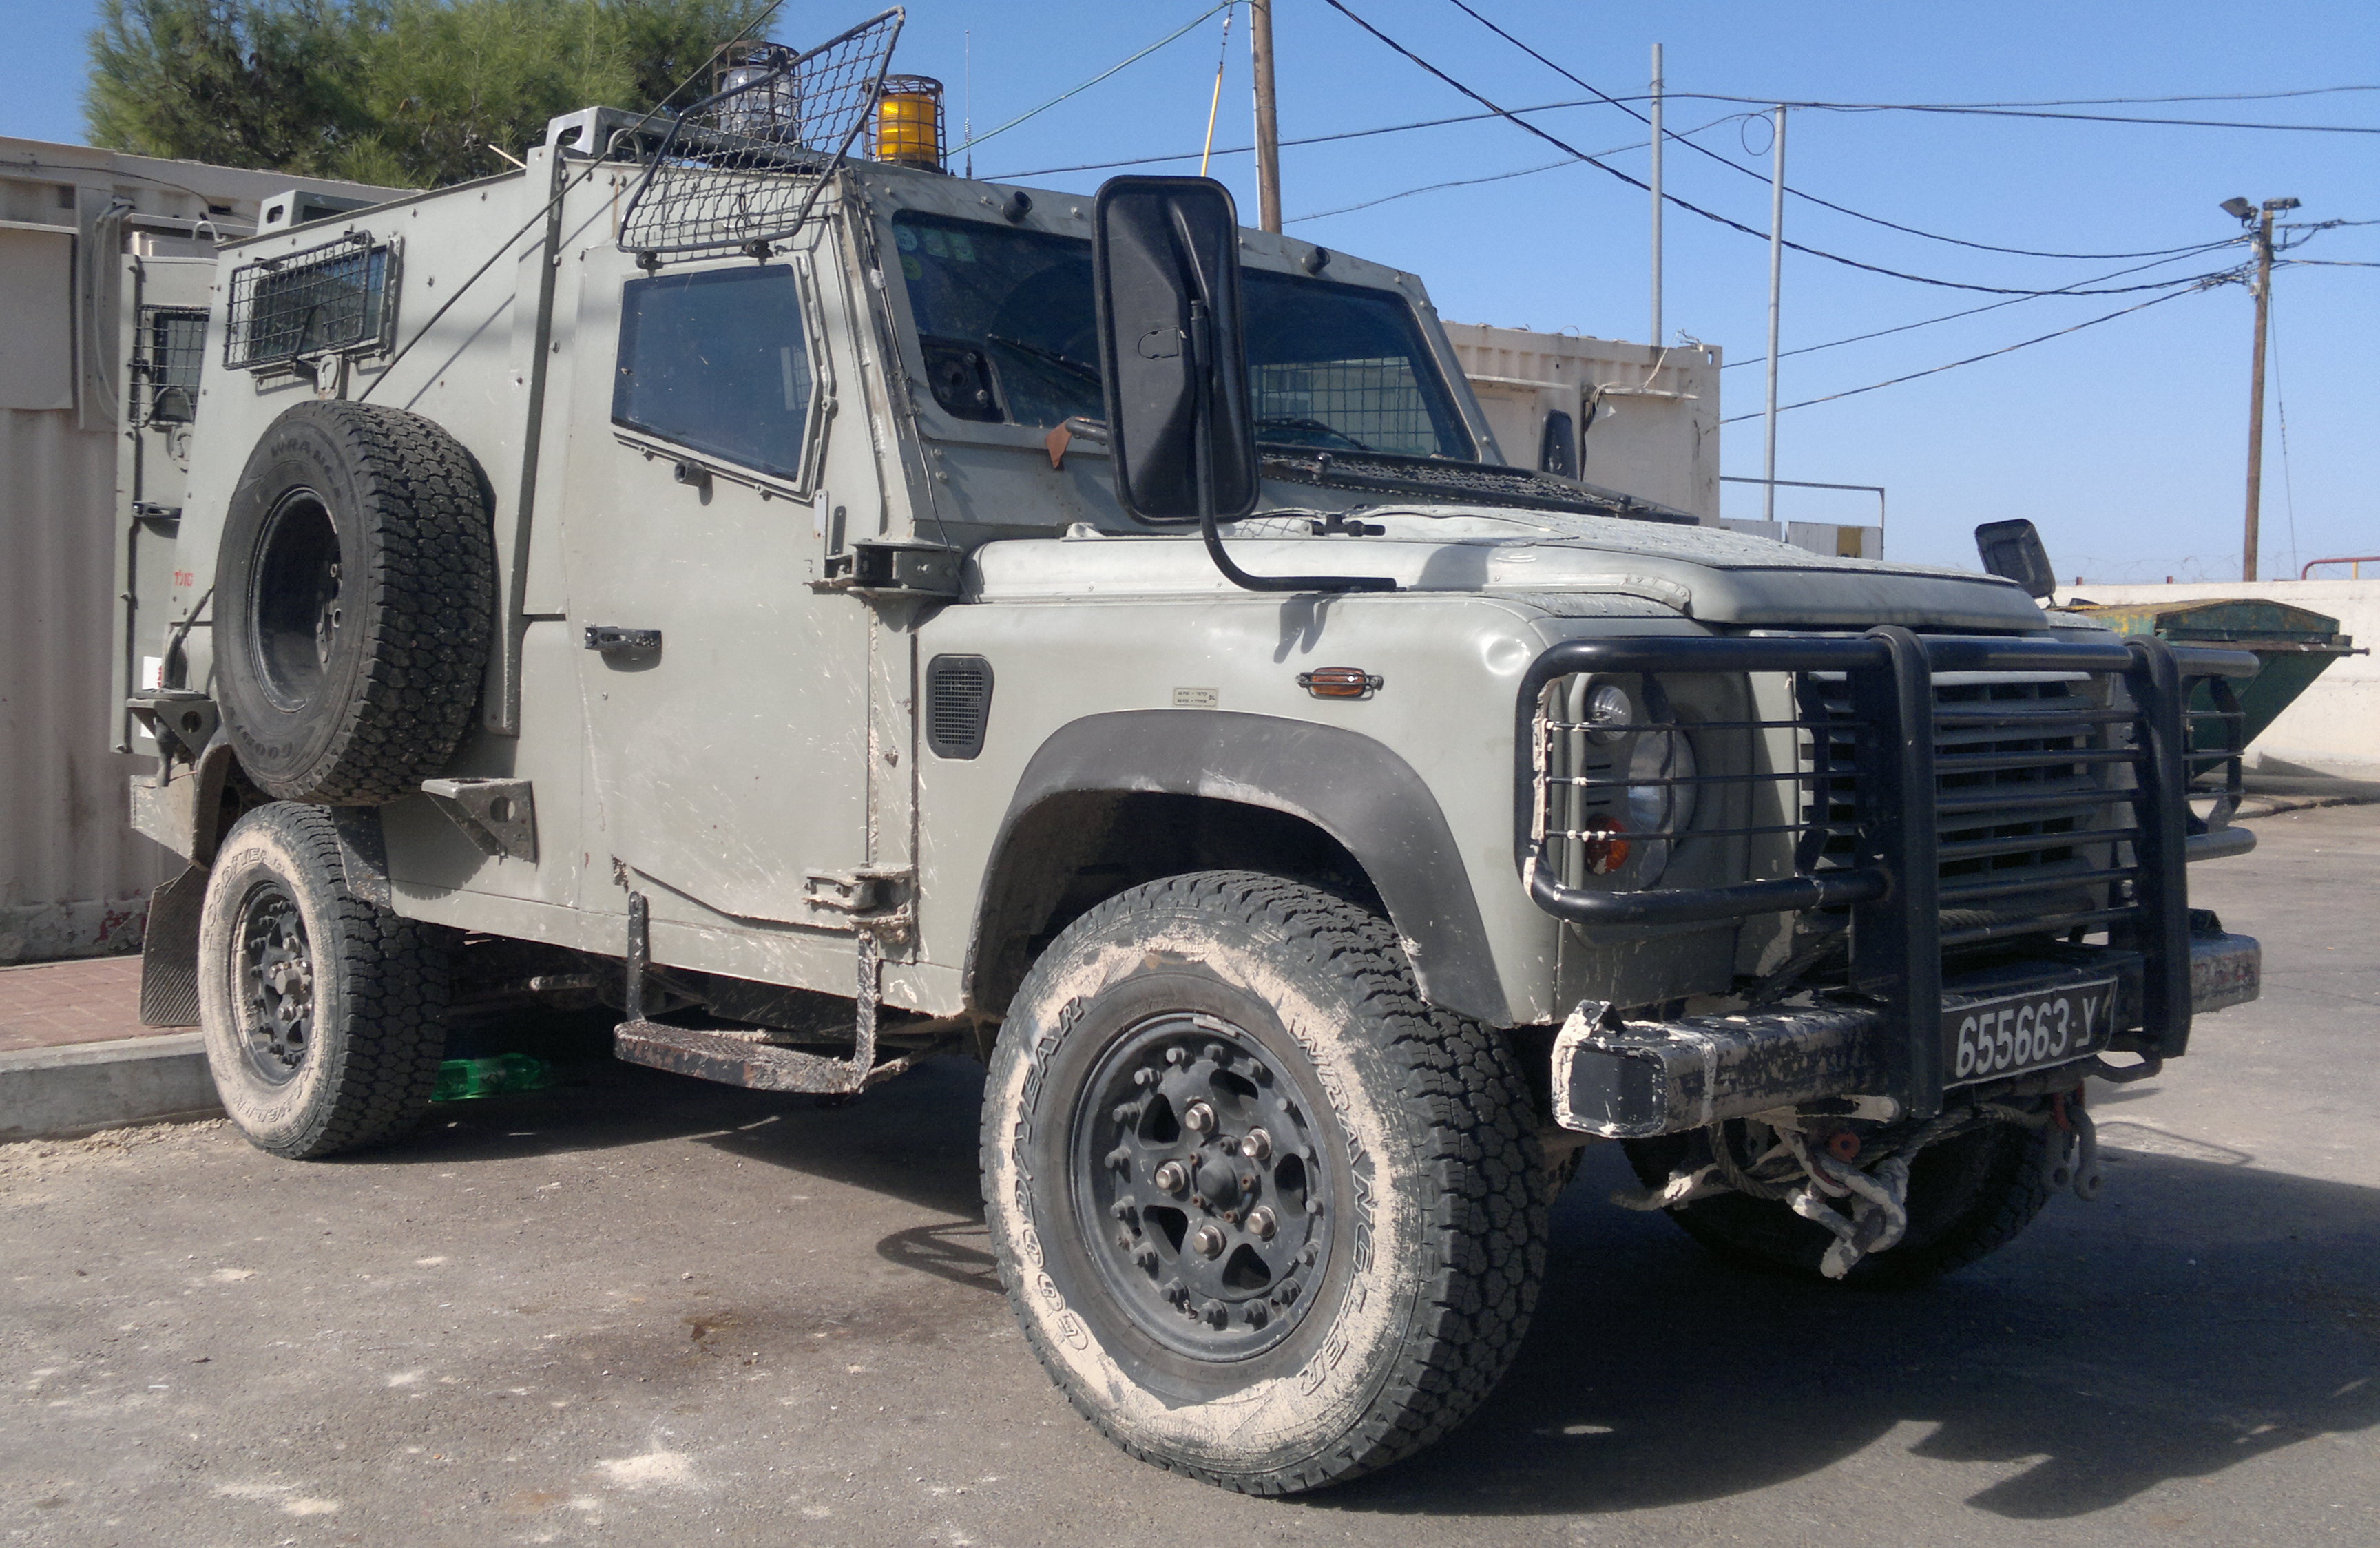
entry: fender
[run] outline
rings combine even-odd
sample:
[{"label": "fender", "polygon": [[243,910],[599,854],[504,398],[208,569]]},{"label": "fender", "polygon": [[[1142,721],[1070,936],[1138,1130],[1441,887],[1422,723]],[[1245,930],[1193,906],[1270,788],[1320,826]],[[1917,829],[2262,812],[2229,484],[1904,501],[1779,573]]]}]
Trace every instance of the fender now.
[{"label": "fender", "polygon": [[1104,713],[1074,720],[1051,734],[1030,758],[1005,813],[979,894],[967,975],[972,988],[982,934],[1011,839],[1028,813],[1054,796],[1086,791],[1190,795],[1278,811],[1310,822],[1342,845],[1363,868],[1389,912],[1427,1002],[1499,1026],[1509,1022],[1508,1005],[1454,837],[1432,792],[1412,767],[1388,746],[1355,732],[1279,718],[1230,711],[1155,709]]}]

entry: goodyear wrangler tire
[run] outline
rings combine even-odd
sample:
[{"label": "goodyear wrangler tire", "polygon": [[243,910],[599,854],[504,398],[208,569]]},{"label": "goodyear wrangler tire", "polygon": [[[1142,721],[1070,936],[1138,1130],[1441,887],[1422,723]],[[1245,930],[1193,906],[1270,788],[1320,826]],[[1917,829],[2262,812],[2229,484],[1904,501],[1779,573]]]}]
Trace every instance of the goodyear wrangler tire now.
[{"label": "goodyear wrangler tire", "polygon": [[1250,1494],[1288,1494],[1357,1476],[1426,1446],[1470,1414],[1507,1368],[1526,1328],[1543,1270],[1548,1211],[1526,1087],[1499,1034],[1422,1003],[1393,931],[1378,916],[1314,888],[1259,874],[1215,871],[1145,884],[1097,906],[1061,933],[1019,986],[990,1065],[983,1119],[983,1180],[992,1243],[1014,1311],[1045,1368],[1079,1410],[1135,1457]]},{"label": "goodyear wrangler tire", "polygon": [[490,498],[477,465],[456,440],[429,421],[397,409],[346,402],[303,402],[275,419],[251,454],[226,513],[216,576],[215,687],[228,733],[247,774],[274,797],[331,804],[375,804],[409,792],[443,768],[468,726],[487,659],[495,611]]},{"label": "goodyear wrangler tire", "polygon": [[210,1068],[223,1106],[249,1140],[264,1150],[293,1159],[317,1158],[390,1140],[410,1129],[429,1103],[444,1051],[443,1016],[450,985],[450,936],[437,926],[404,920],[358,894],[349,879],[351,858],[328,811],[278,802],[249,812],[225,836],[212,867],[200,926],[199,981],[201,1027]]}]

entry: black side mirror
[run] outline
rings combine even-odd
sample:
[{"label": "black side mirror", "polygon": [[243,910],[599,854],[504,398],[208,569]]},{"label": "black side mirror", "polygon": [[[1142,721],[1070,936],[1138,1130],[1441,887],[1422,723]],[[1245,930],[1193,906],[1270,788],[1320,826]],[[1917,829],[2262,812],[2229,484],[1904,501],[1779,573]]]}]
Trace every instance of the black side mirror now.
[{"label": "black side mirror", "polygon": [[1341,577],[1251,575],[1225,554],[1215,525],[1253,512],[1259,494],[1257,444],[1243,325],[1236,212],[1229,190],[1214,179],[1121,175],[1103,184],[1095,201],[1093,248],[1100,374],[1113,476],[1120,503],[1134,516],[1150,523],[1198,522],[1211,559],[1228,578],[1248,590],[1393,590],[1390,581]]},{"label": "black side mirror", "polygon": [[1973,533],[1985,571],[2015,581],[2037,599],[2050,598],[2058,588],[2055,574],[2037,530],[2029,519],[2021,518],[1978,525]]},{"label": "black side mirror", "polygon": [[1095,285],[1105,403],[1117,495],[1128,513],[1152,523],[1235,519],[1254,509],[1257,492],[1254,428],[1246,395],[1235,211],[1228,188],[1208,178],[1123,176],[1109,180],[1097,195],[1094,216]]}]

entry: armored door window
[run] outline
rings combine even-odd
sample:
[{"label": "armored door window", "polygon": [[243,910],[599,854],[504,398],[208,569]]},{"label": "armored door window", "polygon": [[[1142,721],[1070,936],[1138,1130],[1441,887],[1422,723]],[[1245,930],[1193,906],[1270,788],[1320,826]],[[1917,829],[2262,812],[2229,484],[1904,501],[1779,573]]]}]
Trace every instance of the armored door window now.
[{"label": "armored door window", "polygon": [[613,414],[615,423],[757,470],[796,481],[801,478],[809,432],[813,375],[803,327],[803,305],[794,269],[778,263],[630,280],[624,287]]}]

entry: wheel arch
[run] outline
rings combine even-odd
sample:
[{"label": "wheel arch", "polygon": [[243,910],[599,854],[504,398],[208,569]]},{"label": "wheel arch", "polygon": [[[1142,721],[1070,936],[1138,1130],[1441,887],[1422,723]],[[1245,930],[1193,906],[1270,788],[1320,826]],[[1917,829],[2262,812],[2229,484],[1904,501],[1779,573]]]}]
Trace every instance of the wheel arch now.
[{"label": "wheel arch", "polygon": [[1445,816],[1423,778],[1390,747],[1358,732],[1298,720],[1230,711],[1151,709],[1104,713],[1075,720],[1050,734],[1027,763],[1002,819],[979,890],[963,977],[970,1004],[1002,1010],[1042,943],[1087,909],[1135,884],[1183,869],[1257,868],[1330,886],[1382,910],[1400,937],[1428,1002],[1500,1026],[1511,1019],[1479,909]]}]

